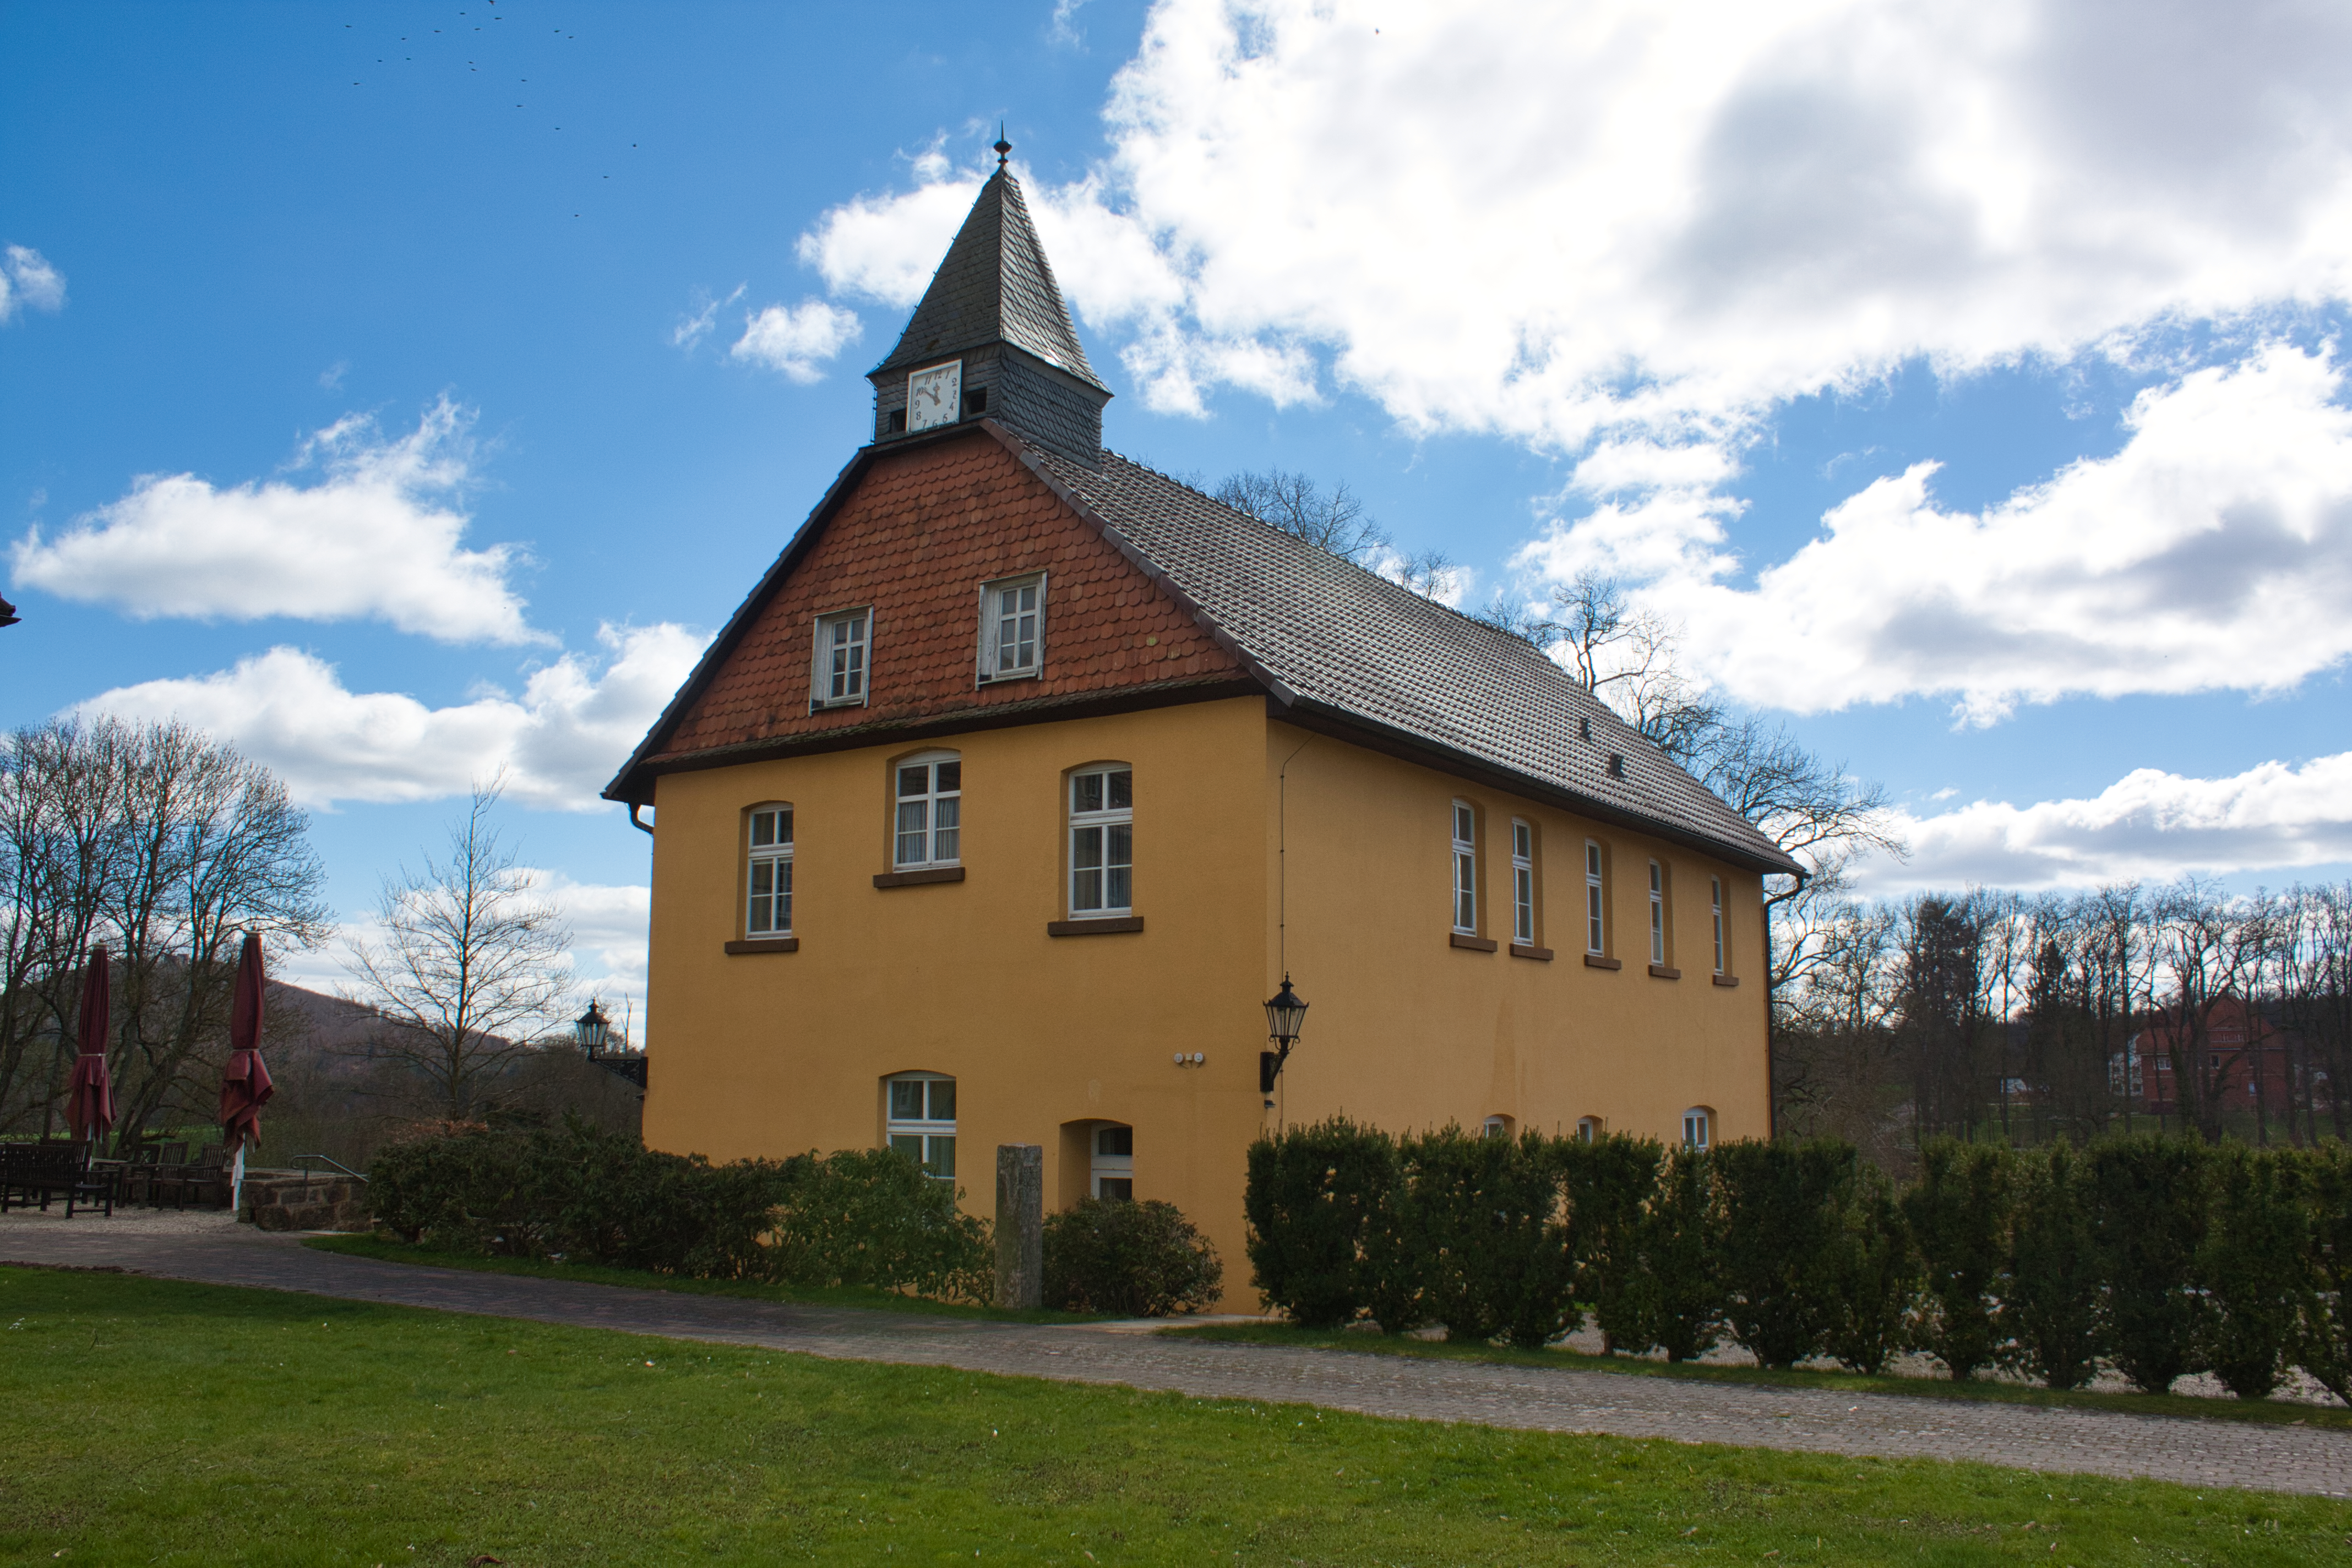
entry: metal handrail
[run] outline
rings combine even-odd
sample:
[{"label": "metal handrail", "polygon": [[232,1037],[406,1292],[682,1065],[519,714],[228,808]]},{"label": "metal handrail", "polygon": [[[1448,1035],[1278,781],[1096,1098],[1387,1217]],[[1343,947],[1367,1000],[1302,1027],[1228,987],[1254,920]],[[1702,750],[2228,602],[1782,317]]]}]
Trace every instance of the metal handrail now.
[{"label": "metal handrail", "polygon": [[368,1180],[366,1175],[352,1170],[330,1157],[320,1154],[298,1154],[288,1157],[290,1162],[319,1161],[328,1164],[345,1174],[364,1183]]}]

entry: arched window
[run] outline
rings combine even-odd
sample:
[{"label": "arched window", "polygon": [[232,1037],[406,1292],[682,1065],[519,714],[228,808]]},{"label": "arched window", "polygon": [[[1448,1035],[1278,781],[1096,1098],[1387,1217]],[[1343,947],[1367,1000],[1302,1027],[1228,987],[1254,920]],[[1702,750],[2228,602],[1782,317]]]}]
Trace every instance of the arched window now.
[{"label": "arched window", "polygon": [[894,865],[900,870],[960,864],[961,787],[961,753],[944,751],[921,753],[900,760],[894,768]]},{"label": "arched window", "polygon": [[915,1160],[932,1176],[950,1180],[956,1175],[957,1083],[952,1078],[929,1071],[897,1074],[884,1080],[886,1098],[886,1132],[888,1147]]},{"label": "arched window", "polygon": [[1532,825],[1522,819],[1514,818],[1511,823],[1511,839],[1515,942],[1530,947],[1536,942],[1535,858],[1535,836]]},{"label": "arched window", "polygon": [[1711,924],[1713,949],[1713,972],[1718,975],[1727,973],[1723,882],[1719,878],[1710,878]]},{"label": "arched window", "polygon": [[1133,820],[1131,768],[1123,763],[1092,764],[1069,774],[1069,914],[1073,920],[1125,917],[1132,913]]},{"label": "arched window", "polygon": [[1598,842],[1588,840],[1585,847],[1586,874],[1586,913],[1588,931],[1587,952],[1597,957],[1605,952],[1603,851]]},{"label": "arched window", "polygon": [[748,816],[748,901],[744,927],[746,938],[787,936],[793,932],[793,809],[790,804],[770,803],[751,807]]},{"label": "arched window", "polygon": [[1602,1119],[1595,1116],[1586,1116],[1580,1119],[1576,1126],[1576,1141],[1585,1143],[1592,1143],[1605,1134],[1605,1124]]},{"label": "arched window", "polygon": [[1496,1114],[1485,1119],[1482,1131],[1483,1138],[1507,1141],[1514,1135],[1514,1120],[1507,1115]]},{"label": "arched window", "polygon": [[1133,1128],[1123,1125],[1098,1125],[1093,1134],[1088,1190],[1092,1196],[1104,1199],[1129,1200],[1133,1199],[1134,1149]]},{"label": "arched window", "polygon": [[1710,1108],[1695,1107],[1685,1110],[1683,1117],[1683,1144],[1688,1149],[1703,1152],[1712,1147],[1715,1118]]},{"label": "arched window", "polygon": [[1666,881],[1664,870],[1659,862],[1653,860],[1648,865],[1649,896],[1650,964],[1661,966],[1667,964]]}]

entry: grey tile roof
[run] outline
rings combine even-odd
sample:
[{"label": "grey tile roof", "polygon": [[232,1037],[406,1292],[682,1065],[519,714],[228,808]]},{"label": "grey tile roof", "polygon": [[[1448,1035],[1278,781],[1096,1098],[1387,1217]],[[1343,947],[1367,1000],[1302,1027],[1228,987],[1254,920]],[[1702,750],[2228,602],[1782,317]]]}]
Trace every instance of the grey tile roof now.
[{"label": "grey tile roof", "polygon": [[987,181],[895,348],[868,375],[877,376],[1000,341],[1023,350],[1107,393],[1088,361],[1032,223],[1019,183],[1002,168]]},{"label": "grey tile roof", "polygon": [[[1790,858],[1531,644],[1438,604],[1216,501],[1182,483],[1107,451],[1097,470],[1033,447],[1027,460],[1145,558],[1222,630],[1286,700],[1461,756],[1591,807],[1600,816],[1645,825],[1670,837],[1702,842],[1743,866],[1782,872],[1800,869]],[[1622,756],[1623,777],[1611,775],[1612,753]]]}]

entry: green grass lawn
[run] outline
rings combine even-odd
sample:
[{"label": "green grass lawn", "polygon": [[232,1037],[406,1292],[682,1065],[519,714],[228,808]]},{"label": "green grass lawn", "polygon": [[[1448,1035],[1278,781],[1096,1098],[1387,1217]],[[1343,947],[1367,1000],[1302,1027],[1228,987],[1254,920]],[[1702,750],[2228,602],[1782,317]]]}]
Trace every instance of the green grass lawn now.
[{"label": "green grass lawn", "polygon": [[641,1270],[453,1252],[406,1244],[383,1235],[344,1234],[309,1237],[301,1244],[312,1249],[418,1266],[443,1268],[811,1305],[846,1307],[989,1321],[1053,1323],[1100,1321],[1103,1315],[1040,1310],[1019,1310],[964,1303],[950,1303],[867,1286],[821,1288],[672,1276]]},{"label": "green grass lawn", "polygon": [[2352,1430],[2352,1410],[2274,1400],[2254,1401],[2187,1395],[2053,1390],[2013,1384],[1860,1374],[1807,1369],[1780,1371],[1750,1366],[1720,1366],[1586,1354],[1557,1347],[1538,1351],[1388,1337],[1370,1332],[1309,1330],[1268,1323],[1174,1327],[1163,1331],[1176,1337],[1528,1365],[1694,1380],[2105,1410],[2147,1415],[2239,1420]]},{"label": "green grass lawn", "polygon": [[2295,1563],[2352,1561],[2352,1504],[1915,1462],[1863,1460],[1496,1431],[904,1367],[831,1363],[767,1352],[132,1277],[0,1268],[1,1561],[121,1563],[466,1564],[488,1553],[511,1565],[694,1562],[1350,1564],[1826,1563]]}]

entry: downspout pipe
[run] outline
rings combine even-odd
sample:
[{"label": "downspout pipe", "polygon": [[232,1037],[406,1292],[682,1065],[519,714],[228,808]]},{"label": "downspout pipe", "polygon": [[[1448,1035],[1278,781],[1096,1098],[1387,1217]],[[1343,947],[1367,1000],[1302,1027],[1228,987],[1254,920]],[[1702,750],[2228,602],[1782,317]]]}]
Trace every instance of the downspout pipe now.
[{"label": "downspout pipe", "polygon": [[631,825],[650,837],[655,835],[655,827],[653,824],[641,818],[638,814],[644,808],[640,803],[631,803],[629,806],[629,820]]}]

